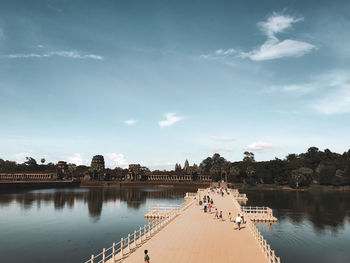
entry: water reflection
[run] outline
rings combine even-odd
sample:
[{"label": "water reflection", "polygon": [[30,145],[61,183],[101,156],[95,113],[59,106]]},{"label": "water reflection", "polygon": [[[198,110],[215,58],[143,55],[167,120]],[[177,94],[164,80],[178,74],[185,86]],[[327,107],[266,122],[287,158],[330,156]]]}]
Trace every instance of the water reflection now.
[{"label": "water reflection", "polygon": [[55,210],[61,210],[67,207],[72,209],[77,201],[82,201],[87,204],[90,217],[97,219],[100,217],[102,211],[103,203],[112,202],[125,202],[129,208],[138,210],[141,205],[145,203],[147,199],[175,199],[182,198],[186,191],[177,190],[177,191],[164,189],[158,190],[123,189],[103,189],[105,188],[98,189],[57,189],[34,191],[25,191],[21,192],[0,194],[0,206],[7,206],[14,202],[20,205],[21,208],[25,210],[29,210],[36,206],[39,210],[43,204],[48,203],[53,203]]},{"label": "water reflection", "polygon": [[280,220],[291,220],[293,223],[298,224],[306,220],[310,221],[316,231],[321,232],[329,228],[332,232],[336,232],[343,227],[346,222],[350,220],[350,192],[307,192],[285,191],[246,191],[249,199],[247,205],[258,206],[268,206],[274,209],[274,215]]}]

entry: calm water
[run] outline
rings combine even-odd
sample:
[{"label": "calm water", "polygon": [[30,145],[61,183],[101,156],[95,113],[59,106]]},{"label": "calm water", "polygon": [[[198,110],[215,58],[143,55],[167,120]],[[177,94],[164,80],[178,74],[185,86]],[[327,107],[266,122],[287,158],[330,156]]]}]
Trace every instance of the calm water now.
[{"label": "calm water", "polygon": [[[82,262],[88,259],[91,253],[100,252],[103,247],[108,247],[115,241],[126,235],[147,222],[143,217],[149,206],[155,203],[182,203],[185,191],[165,190],[140,190],[100,189],[49,189],[18,192],[12,193],[0,193],[0,248],[1,262],[11,263],[68,262]],[[247,192],[249,200],[247,205],[260,206],[271,206],[274,210],[274,214],[279,220],[275,225],[259,224],[258,226],[272,247],[281,258],[283,263],[305,262],[316,262],[320,263],[337,262],[343,263],[350,262],[350,193],[335,192],[329,193],[307,193],[267,191]]]},{"label": "calm water", "polygon": [[126,236],[140,226],[148,222],[143,218],[149,206],[156,203],[180,204],[186,191],[164,190],[152,190],[88,189],[70,189],[50,189],[0,194],[0,262],[13,263],[32,263],[48,262],[52,263],[73,262],[83,262],[88,259],[92,253],[101,252],[103,247],[110,247],[114,241]]},{"label": "calm water", "polygon": [[308,262],[328,263],[332,262],[345,263],[350,263],[350,192],[297,192],[275,191],[246,191],[249,199],[247,205],[258,206],[268,206],[273,208],[274,215],[280,220],[278,222],[270,226],[264,223],[257,224],[261,231],[283,263]]}]

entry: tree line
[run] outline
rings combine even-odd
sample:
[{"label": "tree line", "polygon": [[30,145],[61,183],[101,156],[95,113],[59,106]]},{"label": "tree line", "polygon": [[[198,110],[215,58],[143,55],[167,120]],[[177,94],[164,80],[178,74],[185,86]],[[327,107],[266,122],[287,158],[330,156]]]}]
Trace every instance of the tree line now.
[{"label": "tree line", "polygon": [[[211,157],[207,157],[199,165],[193,164],[191,167],[186,159],[183,169],[180,164],[176,164],[173,171],[161,171],[159,170],[151,171],[146,167],[141,167],[137,170],[138,165],[132,165],[129,169],[125,169],[118,167],[111,169],[107,168],[104,172],[105,175],[104,180],[119,180],[130,175],[137,176],[140,170],[141,180],[147,180],[147,176],[151,174],[166,174],[173,175],[188,174],[192,175],[192,180],[196,181],[199,175],[211,175],[213,181],[217,181],[224,180],[231,183],[240,183],[253,185],[260,184],[265,184],[288,185],[294,188],[308,187],[312,184],[329,185],[339,186],[350,185],[350,150],[341,154],[333,152],[328,149],[322,151],[315,147],[310,147],[305,153],[297,154],[289,154],[283,159],[276,158],[269,161],[256,161],[253,152],[245,152],[242,161],[236,161],[232,162],[228,160],[216,153]],[[39,164],[33,157],[27,157],[25,163],[18,163],[11,161],[0,159],[0,172],[53,172],[57,171],[57,164],[51,163],[46,163],[44,158],[41,159]],[[73,164],[68,164],[68,171],[72,177],[83,177],[88,175],[91,167],[83,165],[77,166]]]},{"label": "tree line", "polygon": [[339,186],[350,185],[350,150],[341,154],[332,152],[328,149],[321,151],[316,147],[310,147],[305,153],[297,154],[289,154],[283,159],[276,158],[273,160],[267,161],[255,162],[254,153],[245,151],[243,160],[238,162],[231,162],[217,154],[207,158],[199,165],[199,173],[210,173],[215,181],[223,179],[232,183],[261,184],[267,184],[288,185],[294,188],[308,187],[312,184],[329,185]]}]

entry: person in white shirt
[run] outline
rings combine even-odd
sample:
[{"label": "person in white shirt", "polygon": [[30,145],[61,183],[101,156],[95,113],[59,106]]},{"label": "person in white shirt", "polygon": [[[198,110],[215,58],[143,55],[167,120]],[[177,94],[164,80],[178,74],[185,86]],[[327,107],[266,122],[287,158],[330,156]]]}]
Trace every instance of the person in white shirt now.
[{"label": "person in white shirt", "polygon": [[236,221],[238,229],[239,231],[241,229],[240,226],[242,219],[240,216],[240,215],[239,213],[236,219]]},{"label": "person in white shirt", "polygon": [[244,216],[244,212],[242,211],[240,212],[240,216],[242,219],[242,224],[245,224]]}]

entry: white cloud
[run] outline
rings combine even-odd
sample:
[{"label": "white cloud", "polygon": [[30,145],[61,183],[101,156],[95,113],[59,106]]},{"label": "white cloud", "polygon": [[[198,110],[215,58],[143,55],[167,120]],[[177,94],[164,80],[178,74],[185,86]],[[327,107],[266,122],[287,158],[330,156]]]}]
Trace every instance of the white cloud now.
[{"label": "white cloud", "polygon": [[76,51],[51,51],[53,52],[49,52],[40,54],[36,53],[18,54],[12,54],[6,55],[6,57],[11,59],[30,58],[42,58],[56,56],[68,58],[79,59],[88,59],[103,60],[103,57],[98,55],[92,54],[82,54]]},{"label": "white cloud", "polygon": [[266,34],[268,38],[276,38],[274,34],[280,33],[291,27],[293,23],[300,22],[298,21],[303,21],[303,18],[297,18],[287,15],[282,15],[275,12],[272,16],[269,17],[266,22],[259,22],[258,25],[261,29]]},{"label": "white cloud", "polygon": [[124,168],[127,168],[128,166],[128,162],[126,160],[124,155],[123,154],[111,153],[107,153],[106,156],[108,158],[107,163],[110,166],[116,166]]},{"label": "white cloud", "polygon": [[152,163],[148,166],[153,167],[169,166],[173,166],[176,164],[172,162],[155,162],[153,163]]},{"label": "white cloud", "polygon": [[264,142],[255,142],[249,145],[244,149],[249,150],[255,150],[259,151],[260,150],[264,150],[269,149],[273,147],[272,144]]},{"label": "white cloud", "polygon": [[31,153],[27,152],[19,152],[21,153],[16,153],[14,156],[17,163],[23,163],[26,159],[24,158],[32,156],[31,155]]},{"label": "white cloud", "polygon": [[210,139],[214,141],[232,141],[235,139],[232,137],[223,137],[211,136]]},{"label": "white cloud", "polygon": [[70,163],[78,165],[82,165],[83,164],[83,160],[81,155],[80,153],[76,153],[72,156],[68,157],[69,164]]},{"label": "white cloud", "polygon": [[214,152],[232,152],[233,150],[233,148],[229,147],[225,147],[221,148],[215,148],[211,150]]},{"label": "white cloud", "polygon": [[227,49],[220,49],[216,50],[213,54],[206,54],[200,55],[200,58],[204,59],[213,60],[223,59],[234,55],[240,54],[240,52],[238,50],[231,48]]},{"label": "white cloud", "polygon": [[133,119],[127,119],[129,120],[125,120],[124,123],[128,125],[133,125],[138,121]]},{"label": "white cloud", "polygon": [[306,42],[296,40],[288,39],[280,41],[277,37],[276,34],[284,32],[287,29],[291,28],[294,23],[301,21],[303,21],[303,18],[297,18],[292,16],[274,13],[264,22],[259,22],[258,25],[267,38],[264,44],[254,50],[247,52],[240,51],[232,48],[225,50],[220,49],[211,54],[201,55],[200,57],[204,59],[222,59],[231,56],[243,58],[248,58],[254,61],[270,60],[285,57],[300,57],[316,49],[316,46]]},{"label": "white cloud", "polygon": [[294,40],[289,39],[281,41],[276,37],[276,34],[283,32],[287,29],[291,28],[292,24],[303,20],[303,18],[297,18],[287,15],[283,15],[275,13],[268,18],[266,22],[259,22],[258,24],[261,29],[266,35],[268,39],[261,47],[255,50],[248,52],[241,52],[240,56],[243,58],[247,57],[253,60],[257,61],[266,60],[270,60],[285,57],[298,57],[302,56],[316,48],[317,47],[313,45],[305,42]]},{"label": "white cloud", "polygon": [[243,52],[239,55],[243,58],[247,57],[255,61],[270,60],[285,57],[300,57],[311,51],[316,48],[314,45],[305,42],[292,40],[286,40],[282,41],[271,39],[263,44],[259,49],[247,53]]},{"label": "white cloud", "polygon": [[168,113],[165,115],[166,119],[165,120],[159,121],[159,126],[162,127],[167,127],[172,125],[179,121],[183,120],[183,118],[178,116],[177,117],[175,113]]}]

